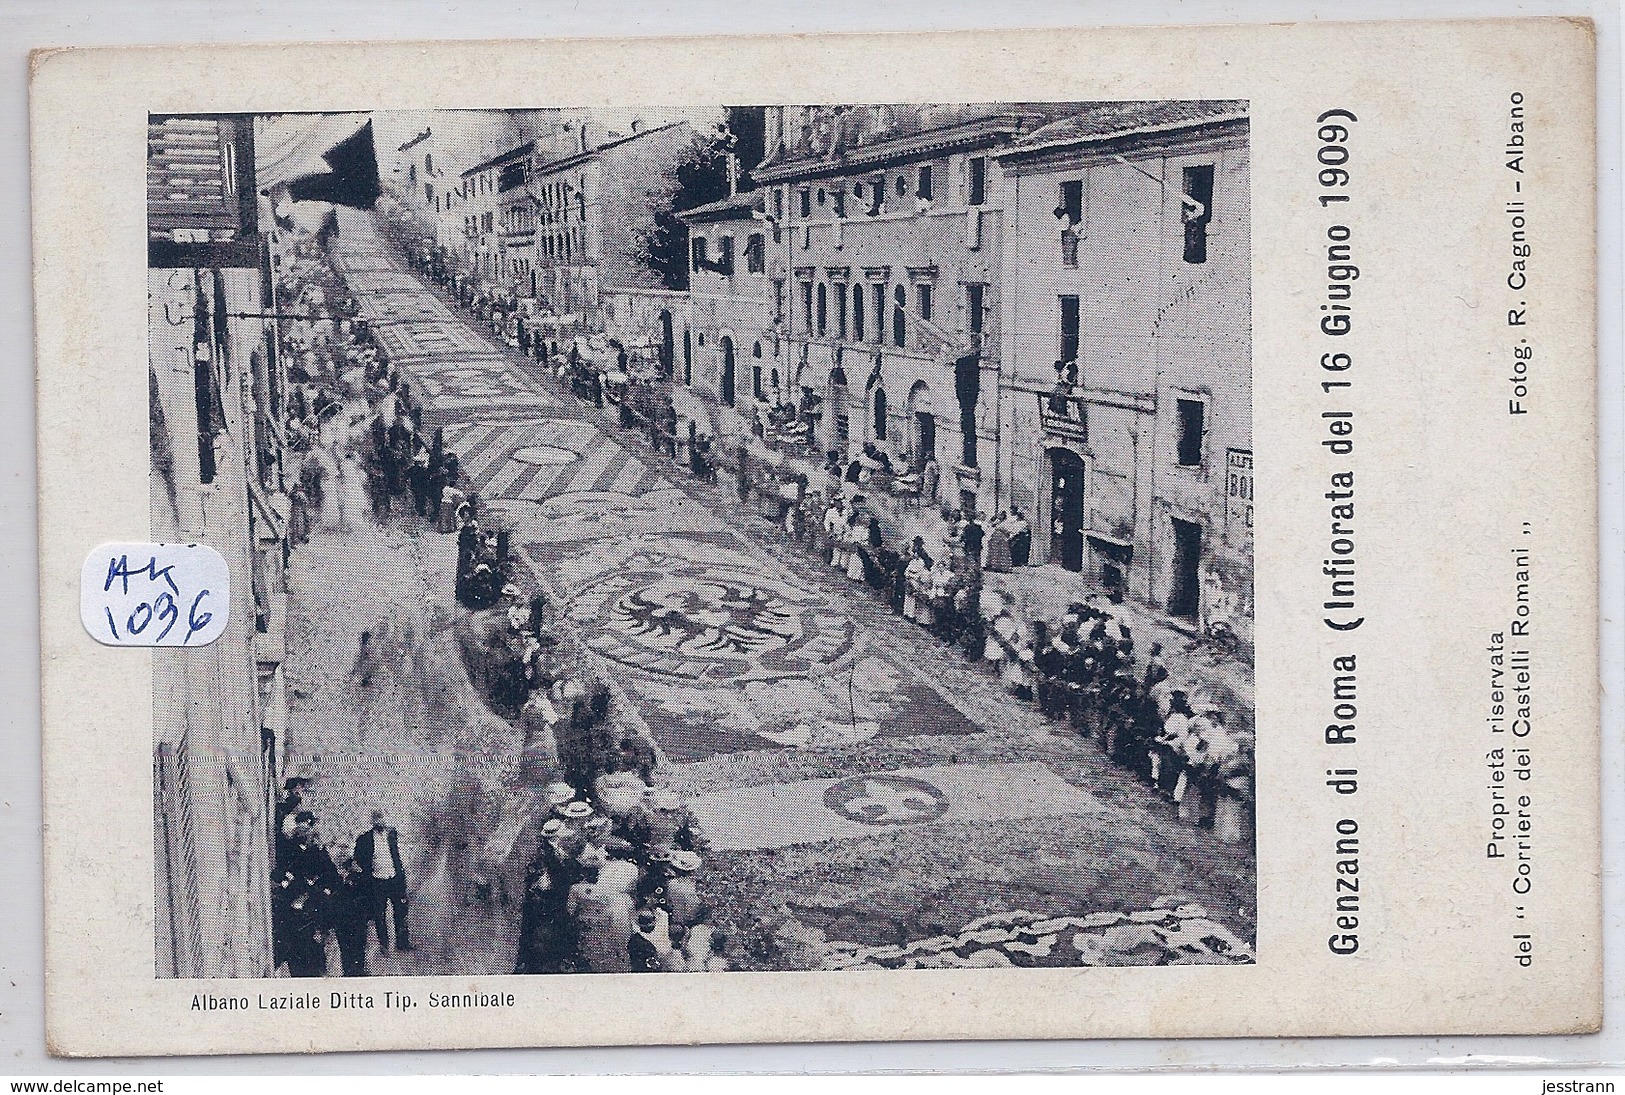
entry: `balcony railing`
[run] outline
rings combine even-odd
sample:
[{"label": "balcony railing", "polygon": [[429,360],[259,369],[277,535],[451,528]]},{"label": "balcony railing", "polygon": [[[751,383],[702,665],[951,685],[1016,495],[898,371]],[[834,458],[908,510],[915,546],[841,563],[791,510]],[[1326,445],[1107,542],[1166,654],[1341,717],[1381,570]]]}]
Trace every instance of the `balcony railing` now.
[{"label": "balcony railing", "polygon": [[1041,428],[1045,433],[1075,441],[1081,444],[1088,444],[1088,404],[1082,396],[1057,392],[1037,394]]},{"label": "balcony railing", "polygon": [[1084,444],[1089,442],[1089,419],[1091,407],[1111,407],[1139,414],[1155,414],[1157,401],[1155,394],[1126,392],[1104,389],[1073,387],[1063,387],[1046,390],[1024,389],[1034,395],[1037,401],[1041,428],[1046,434]]}]

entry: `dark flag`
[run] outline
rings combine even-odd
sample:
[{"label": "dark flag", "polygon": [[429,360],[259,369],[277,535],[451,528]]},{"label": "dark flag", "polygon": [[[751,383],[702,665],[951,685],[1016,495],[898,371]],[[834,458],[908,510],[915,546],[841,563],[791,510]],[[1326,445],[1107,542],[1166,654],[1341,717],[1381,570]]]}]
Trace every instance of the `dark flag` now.
[{"label": "dark flag", "polygon": [[954,360],[955,390],[960,409],[961,430],[964,444],[964,463],[970,467],[977,467],[977,439],[975,429],[975,410],[979,396],[981,350],[975,350]]},{"label": "dark flag", "polygon": [[289,196],[293,201],[318,201],[370,210],[381,192],[379,173],[372,124],[369,119],[356,133],[335,145],[321,156],[331,170],[325,173],[309,174],[290,180],[288,184]]}]

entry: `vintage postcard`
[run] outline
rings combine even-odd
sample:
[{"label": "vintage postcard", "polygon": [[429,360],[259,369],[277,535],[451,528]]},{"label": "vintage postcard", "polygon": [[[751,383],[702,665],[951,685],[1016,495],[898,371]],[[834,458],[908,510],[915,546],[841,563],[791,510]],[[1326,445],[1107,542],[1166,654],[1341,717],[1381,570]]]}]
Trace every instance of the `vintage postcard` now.
[{"label": "vintage postcard", "polygon": [[61,1055],[797,1040],[1583,1032],[1600,1022],[1592,37],[1582,22],[1526,21],[881,36],[76,50],[35,55],[33,133],[45,734],[49,1038]]}]

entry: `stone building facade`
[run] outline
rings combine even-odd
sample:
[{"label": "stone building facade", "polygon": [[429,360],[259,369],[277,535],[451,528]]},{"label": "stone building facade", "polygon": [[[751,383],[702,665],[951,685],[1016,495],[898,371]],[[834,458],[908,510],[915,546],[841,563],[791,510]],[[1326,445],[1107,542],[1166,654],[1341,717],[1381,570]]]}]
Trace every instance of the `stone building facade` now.
[{"label": "stone building facade", "polygon": [[758,401],[778,402],[792,395],[781,331],[775,324],[776,313],[768,267],[774,232],[763,216],[763,193],[742,193],[679,213],[688,230],[691,328],[683,333],[675,377],[719,406],[737,408],[747,420]]},{"label": "stone building facade", "polygon": [[537,204],[536,264],[538,269],[537,292],[556,313],[577,315],[588,328],[602,331],[601,289],[662,289],[661,279],[647,261],[647,240],[654,227],[656,213],[670,208],[677,186],[673,169],[691,152],[696,137],[692,124],[680,121],[637,131],[565,157],[536,165],[531,174],[530,190]]},{"label": "stone building facade", "polygon": [[1004,396],[1000,413],[1002,503],[1022,508],[1033,519],[1035,559],[1091,574],[1196,626],[1222,620],[1250,640],[1253,599],[1250,184],[1247,104],[1235,102],[1102,103],[1022,137],[997,156],[1005,188],[1003,331]]},{"label": "stone building facade", "polygon": [[[159,977],[263,977],[272,973],[270,882],[278,751],[287,722],[282,666],[287,594],[285,560],[287,506],[279,424],[288,379],[264,314],[276,309],[254,181],[253,121],[243,116],[153,118],[149,124],[148,302],[151,541],[200,542],[219,550],[231,570],[231,599],[225,632],[206,648],[153,650],[154,745],[155,965]],[[173,148],[184,171],[170,173],[167,160]]]},{"label": "stone building facade", "polygon": [[817,445],[848,454],[868,440],[890,449],[897,464],[918,470],[931,457],[940,465],[944,500],[990,508],[995,500],[1002,311],[1000,305],[1006,187],[996,153],[1060,115],[1053,106],[777,106],[766,113],[766,159],[753,173],[783,240],[768,262],[772,298],[783,321],[790,382],[824,400]]}]

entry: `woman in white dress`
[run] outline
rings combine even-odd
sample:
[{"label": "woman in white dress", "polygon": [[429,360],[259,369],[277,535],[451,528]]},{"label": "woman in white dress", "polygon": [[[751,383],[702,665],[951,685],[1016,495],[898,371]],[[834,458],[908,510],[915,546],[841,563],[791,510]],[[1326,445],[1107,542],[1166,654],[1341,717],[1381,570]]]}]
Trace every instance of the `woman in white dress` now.
[{"label": "woman in white dress", "polygon": [[916,608],[916,621],[927,628],[933,627],[937,620],[932,598],[937,576],[931,562],[921,559],[922,569],[919,583],[915,590]]},{"label": "woman in white dress", "polygon": [[845,534],[847,527],[842,507],[837,498],[825,513],[825,527],[831,544],[831,565],[838,570],[845,570],[848,547]]},{"label": "woman in white dress", "polygon": [[905,589],[903,601],[903,615],[906,619],[917,622],[921,588],[927,580],[928,572],[924,559],[910,548],[911,558],[907,565],[904,579]]}]

